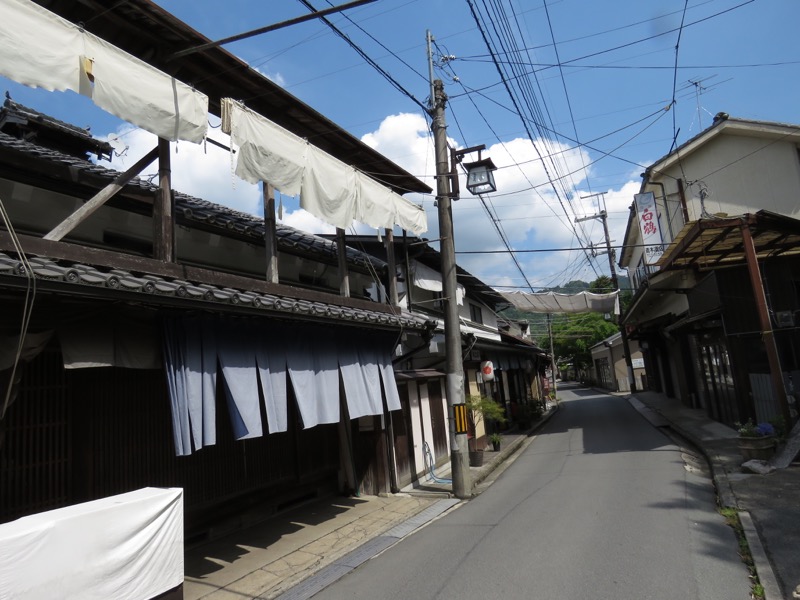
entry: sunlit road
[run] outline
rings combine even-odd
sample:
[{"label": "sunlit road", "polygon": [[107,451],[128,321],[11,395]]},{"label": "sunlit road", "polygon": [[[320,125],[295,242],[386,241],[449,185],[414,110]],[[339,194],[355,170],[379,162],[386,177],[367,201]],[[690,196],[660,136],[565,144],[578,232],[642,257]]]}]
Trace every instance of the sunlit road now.
[{"label": "sunlit road", "polygon": [[513,464],[481,495],[407,538],[316,595],[315,599],[363,598],[408,599],[473,599],[516,598],[619,600],[749,599],[748,574],[738,555],[734,534],[716,511],[713,489],[709,477],[687,470],[679,447],[642,417],[624,399],[565,384],[559,388],[560,409]]}]

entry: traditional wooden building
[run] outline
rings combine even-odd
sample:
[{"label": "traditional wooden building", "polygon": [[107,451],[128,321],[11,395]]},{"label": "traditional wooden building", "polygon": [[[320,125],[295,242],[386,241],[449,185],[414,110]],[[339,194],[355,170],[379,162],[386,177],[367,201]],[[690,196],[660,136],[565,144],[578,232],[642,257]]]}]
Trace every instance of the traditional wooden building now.
[{"label": "traditional wooden building", "polygon": [[[409,332],[402,343],[403,352],[394,358],[403,410],[403,425],[394,420],[398,480],[403,486],[426,478],[426,445],[430,450],[432,460],[440,466],[450,460],[447,402],[445,391],[445,354],[441,265],[441,255],[427,240],[412,236],[391,236],[379,241],[375,236],[348,236],[348,243],[391,265],[397,276],[396,288],[387,280],[385,288],[390,303],[432,324],[422,335]],[[539,348],[519,323],[509,321],[497,313],[509,303],[502,295],[463,268],[457,266],[458,298],[464,372],[464,395],[484,395],[492,398],[506,408],[509,428],[516,424],[515,419],[521,415],[522,406],[545,400],[544,370],[550,362],[546,352]],[[480,423],[476,444],[483,447],[487,435],[486,424]],[[481,366],[488,362],[492,364],[492,378],[481,375]]]},{"label": "traditional wooden building", "polygon": [[8,100],[0,113],[0,369],[0,521],[148,486],[184,488],[188,541],[213,535],[220,522],[242,524],[251,510],[263,515],[322,494],[353,491],[374,494],[395,488],[388,424],[402,411],[391,363],[401,332],[423,335],[430,326],[421,318],[387,304],[340,294],[341,255],[354,290],[375,286],[374,273],[386,274],[386,263],[349,247],[344,253],[334,242],[281,225],[275,227],[280,282],[266,282],[265,221],[174,191],[173,260],[154,258],[157,239],[153,206],[159,187],[137,177],[122,186],[115,196],[58,242],[45,235],[120,174],[87,159],[110,154],[110,147],[78,129]]},{"label": "traditional wooden building", "polygon": [[797,152],[800,130],[796,125],[739,119],[720,112],[711,126],[654,163],[643,174],[642,188],[632,208],[619,265],[629,270],[635,295],[622,321],[632,339],[637,339],[644,353],[649,387],[683,401],[687,406],[704,410],[714,419],[731,425],[749,418],[764,421],[779,418],[792,422],[796,418],[795,391],[800,373],[800,341],[796,319],[800,306],[798,279],[800,240],[800,209],[796,200],[800,191],[800,164]]}]

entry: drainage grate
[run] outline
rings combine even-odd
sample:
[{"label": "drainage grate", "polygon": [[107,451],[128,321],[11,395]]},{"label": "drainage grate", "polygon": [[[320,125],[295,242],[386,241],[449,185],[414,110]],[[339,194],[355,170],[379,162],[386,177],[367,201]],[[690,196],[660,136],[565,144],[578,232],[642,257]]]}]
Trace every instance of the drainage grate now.
[{"label": "drainage grate", "polygon": [[371,540],[349,553],[334,563],[338,565],[347,566],[353,569],[357,567],[398,541],[397,537],[388,537],[384,535]]},{"label": "drainage grate", "polygon": [[404,537],[461,502],[461,500],[452,498],[438,501],[411,518],[388,531],[384,535],[400,538]]},{"label": "drainage grate", "polygon": [[307,600],[327,587],[351,571],[353,568],[339,565],[335,563],[326,567],[278,597],[278,600]]},{"label": "drainage grate", "polygon": [[307,600],[357,567],[378,554],[421,526],[435,518],[461,502],[457,499],[446,499],[437,502],[401,524],[388,531],[383,535],[372,539],[292,588],[277,598],[277,600]]}]

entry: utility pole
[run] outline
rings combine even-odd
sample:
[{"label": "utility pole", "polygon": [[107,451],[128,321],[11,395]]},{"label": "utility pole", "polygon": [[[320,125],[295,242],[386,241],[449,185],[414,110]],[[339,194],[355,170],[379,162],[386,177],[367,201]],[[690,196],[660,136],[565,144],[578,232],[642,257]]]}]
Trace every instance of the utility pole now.
[{"label": "utility pole", "polygon": [[457,410],[465,410],[463,367],[460,326],[457,301],[457,285],[454,236],[451,202],[450,179],[457,174],[452,173],[446,132],[445,111],[446,97],[442,80],[432,80],[433,74],[431,47],[432,35],[427,31],[427,43],[432,96],[430,101],[431,127],[433,133],[436,165],[437,195],[442,280],[443,286],[446,368],[446,391],[450,440],[452,485],[454,495],[458,498],[469,498],[471,494],[471,480],[467,458],[467,432],[457,432],[455,416]]},{"label": "utility pole", "polygon": [[[607,222],[607,213],[605,207],[604,192],[580,197],[582,199],[601,196],[603,201],[603,209],[599,214],[575,220],[576,222],[593,218],[600,218],[602,222],[604,231],[606,246],[606,252],[608,256],[612,285],[619,294],[620,290],[615,265],[614,254],[612,249]],[[627,334],[624,327],[620,322],[619,315],[614,315],[615,322],[619,328],[630,388],[630,393],[635,393],[637,389],[632,365],[632,361]]]},{"label": "utility pole", "polygon": [[556,358],[554,352],[554,343],[552,327],[552,314],[547,312],[547,323],[550,346],[552,390],[554,400],[557,400],[557,391],[556,380],[557,376],[556,371]]}]

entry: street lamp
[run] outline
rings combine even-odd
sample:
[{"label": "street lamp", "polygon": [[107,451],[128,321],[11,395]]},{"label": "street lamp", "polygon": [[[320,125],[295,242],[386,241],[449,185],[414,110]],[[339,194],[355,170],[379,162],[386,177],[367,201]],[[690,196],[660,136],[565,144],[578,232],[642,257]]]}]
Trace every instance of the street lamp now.
[{"label": "street lamp", "polygon": [[474,195],[493,192],[497,189],[494,179],[493,172],[496,168],[491,159],[487,159],[479,160],[475,162],[464,164],[464,166],[467,171],[467,181],[466,186],[469,191]]},{"label": "street lamp", "polygon": [[485,145],[480,145],[451,151],[450,170],[449,176],[451,180],[451,191],[448,195],[454,200],[460,200],[460,187],[458,178],[457,167],[461,162],[466,154],[478,152],[478,161],[462,164],[467,172],[467,179],[466,188],[474,195],[497,191],[493,173],[497,169],[490,158],[482,159],[481,152],[485,149]]}]

